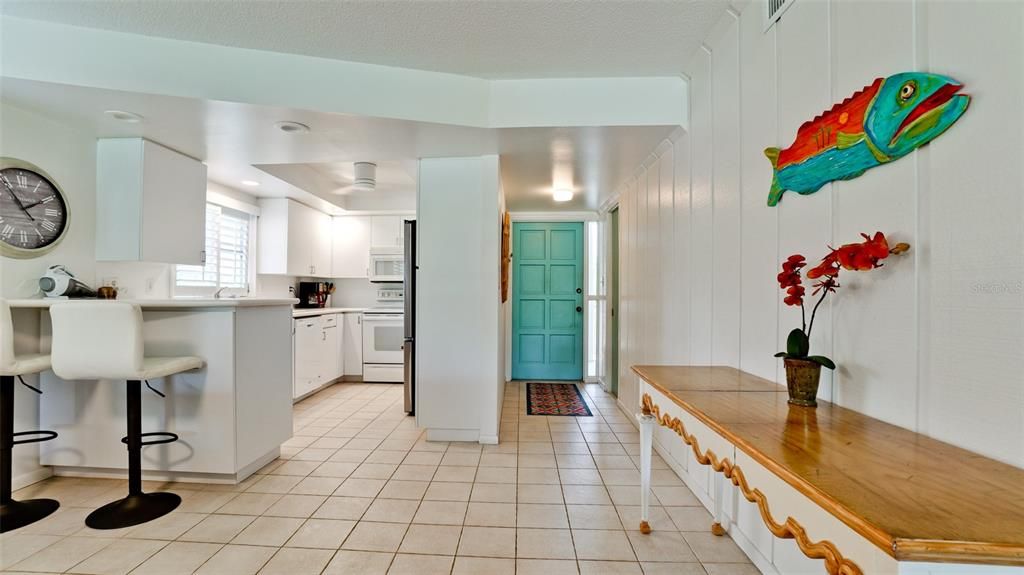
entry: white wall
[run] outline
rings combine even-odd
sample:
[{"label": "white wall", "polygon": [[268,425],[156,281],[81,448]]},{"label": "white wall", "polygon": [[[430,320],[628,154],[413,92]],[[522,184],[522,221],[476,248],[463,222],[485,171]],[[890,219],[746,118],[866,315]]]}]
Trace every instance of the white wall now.
[{"label": "white wall", "polygon": [[[92,139],[70,127],[0,101],[0,156],[11,157],[33,163],[47,172],[65,192],[70,217],[67,235],[53,251],[40,258],[20,260],[0,257],[0,295],[5,298],[26,297],[38,292],[37,280],[49,265],[63,263],[82,280],[91,284],[95,277],[94,237],[95,223],[95,147]],[[13,465],[13,479],[16,488],[49,475],[49,469],[38,465],[38,443],[15,447]],[[39,429],[38,395],[16,384],[15,430]],[[17,349],[21,353],[33,352],[38,331],[38,313],[20,312],[14,313]],[[30,384],[36,378],[26,377]]]},{"label": "white wall", "polygon": [[428,430],[428,439],[497,442],[499,413],[493,408],[498,404],[503,376],[499,279],[500,237],[500,176],[497,156],[425,159],[420,161],[417,219],[417,251],[418,265],[417,288],[417,423]]},{"label": "white wall", "polygon": [[[839,297],[822,307],[811,348],[834,358],[841,368],[824,374],[820,396],[875,417],[1024,467],[1024,192],[1024,4],[1017,2],[893,2],[797,1],[768,33],[763,33],[760,1],[745,5],[740,13],[726,14],[691,60],[690,128],[659,148],[620,191],[620,271],[622,295],[620,401],[634,411],[639,387],[628,366],[639,363],[728,364],[782,383],[785,377],[772,354],[783,347],[785,334],[799,322],[799,311],[783,305],[775,279],[781,259],[798,251],[815,261],[827,246],[859,240],[858,233],[882,230],[894,240],[912,243],[913,251],[868,274],[846,273]],[[915,153],[850,181],[833,183],[812,196],[787,195],[776,209],[765,206],[772,173],[763,148],[790,145],[799,126],[880,76],[911,70],[940,72],[962,81],[973,98],[969,111],[946,133]]]}]

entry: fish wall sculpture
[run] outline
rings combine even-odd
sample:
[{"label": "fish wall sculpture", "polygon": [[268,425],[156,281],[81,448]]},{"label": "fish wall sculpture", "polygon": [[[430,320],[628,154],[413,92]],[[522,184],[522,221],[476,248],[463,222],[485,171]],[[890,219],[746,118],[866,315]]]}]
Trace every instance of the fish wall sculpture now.
[{"label": "fish wall sculpture", "polygon": [[830,181],[855,179],[869,169],[898,159],[939,136],[960,118],[969,105],[970,96],[958,93],[964,85],[948,77],[920,72],[906,72],[879,79],[799,128],[794,143],[786,149],[767,148],[764,153],[772,163],[774,174],[768,199],[768,206],[775,206],[787,190],[806,195],[813,193]]}]

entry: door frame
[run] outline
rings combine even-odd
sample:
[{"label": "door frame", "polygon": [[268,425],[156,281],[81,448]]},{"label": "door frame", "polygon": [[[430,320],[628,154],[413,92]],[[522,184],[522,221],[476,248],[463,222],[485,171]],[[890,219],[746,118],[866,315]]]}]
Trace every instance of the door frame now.
[{"label": "door frame", "polygon": [[606,335],[604,386],[607,391],[617,397],[618,393],[619,345],[619,291],[619,241],[618,237],[620,224],[619,220],[620,214],[618,204],[608,210],[607,217],[606,266],[607,282],[608,288],[606,296],[606,304],[607,308],[605,325]]},{"label": "door frame", "polygon": [[[519,222],[564,223],[582,223],[584,248],[583,253],[583,264],[584,282],[589,272],[589,266],[593,264],[589,259],[586,249],[588,238],[587,222],[600,221],[602,217],[596,212],[585,211],[547,212],[520,212],[510,211],[510,220],[512,224]],[[509,278],[509,291],[510,297],[505,310],[505,336],[506,345],[505,354],[505,381],[511,381],[513,336],[512,301],[514,275],[510,269]],[[587,306],[583,305],[583,337],[580,342],[582,347],[583,367],[583,381],[586,381],[586,366],[588,361],[586,343],[586,335],[590,320]],[[512,255],[513,265],[515,260],[514,249]]]}]

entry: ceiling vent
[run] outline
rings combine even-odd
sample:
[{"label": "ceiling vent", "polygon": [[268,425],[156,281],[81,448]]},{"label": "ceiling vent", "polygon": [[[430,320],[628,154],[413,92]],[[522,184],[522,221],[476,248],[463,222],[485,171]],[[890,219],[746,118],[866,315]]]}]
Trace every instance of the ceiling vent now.
[{"label": "ceiling vent", "polygon": [[376,188],[376,164],[368,162],[354,162],[354,177],[351,189],[358,191],[374,191]]},{"label": "ceiling vent", "polygon": [[764,31],[767,32],[777,22],[781,19],[782,15],[796,0],[763,0],[765,8]]}]

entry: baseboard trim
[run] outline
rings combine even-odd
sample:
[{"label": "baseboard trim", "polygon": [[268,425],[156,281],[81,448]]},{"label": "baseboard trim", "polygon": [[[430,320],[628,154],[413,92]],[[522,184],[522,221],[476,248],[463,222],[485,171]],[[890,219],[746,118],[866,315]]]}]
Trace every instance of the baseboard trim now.
[{"label": "baseboard trim", "polygon": [[428,428],[426,434],[427,441],[449,442],[453,441],[458,442],[478,442],[481,438],[479,429],[438,429]]},{"label": "baseboard trim", "polygon": [[[240,483],[270,462],[278,458],[280,454],[280,448],[275,448],[233,474],[223,473],[174,472],[151,470],[143,470],[143,479],[149,481],[170,481],[186,483],[207,483],[232,485]],[[128,471],[122,469],[96,468],[90,467],[54,466],[53,475],[61,477],[75,477],[125,479]]]},{"label": "baseboard trim", "polygon": [[636,412],[639,408],[639,406],[635,406],[631,408],[626,406],[622,403],[621,398],[617,398],[616,402],[620,410],[624,413],[629,416],[628,419],[631,424],[637,429],[639,430],[639,426],[638,422],[636,418],[637,414]]},{"label": "baseboard trim", "polygon": [[54,475],[53,469],[47,466],[36,469],[30,472],[21,474],[12,478],[12,490],[17,490],[46,479]]},{"label": "baseboard trim", "polygon": [[481,435],[479,439],[479,443],[487,445],[495,445],[499,443],[498,435]]}]

